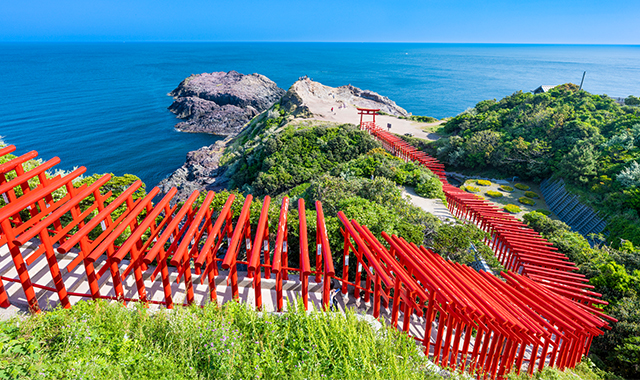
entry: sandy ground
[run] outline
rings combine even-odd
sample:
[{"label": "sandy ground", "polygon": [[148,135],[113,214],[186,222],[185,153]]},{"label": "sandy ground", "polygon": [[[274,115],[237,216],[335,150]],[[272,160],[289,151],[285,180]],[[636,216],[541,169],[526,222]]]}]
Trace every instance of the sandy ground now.
[{"label": "sandy ground", "polygon": [[[306,100],[305,103],[316,117],[313,119],[342,123],[348,123],[358,125],[360,124],[360,116],[356,108],[351,105],[346,105],[346,108],[339,108],[343,103],[338,101],[332,102]],[[390,132],[402,135],[409,133],[418,138],[429,140],[436,140],[440,137],[434,133],[427,133],[421,128],[441,124],[441,121],[434,123],[422,123],[403,119],[399,119],[393,116],[380,115],[376,115],[376,124],[381,127],[386,128],[389,122],[391,126]],[[372,121],[369,115],[364,121]],[[333,106],[333,112],[330,110]]]}]

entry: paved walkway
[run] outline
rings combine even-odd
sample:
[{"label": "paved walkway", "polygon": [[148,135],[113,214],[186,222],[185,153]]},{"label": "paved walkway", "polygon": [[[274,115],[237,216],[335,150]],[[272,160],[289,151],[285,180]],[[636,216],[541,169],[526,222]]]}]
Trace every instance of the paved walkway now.
[{"label": "paved walkway", "polygon": [[434,215],[443,221],[455,221],[456,219],[450,212],[441,199],[431,199],[422,197],[416,194],[414,189],[410,187],[405,187],[402,193],[402,195],[409,198],[411,202],[416,206],[421,208],[425,211],[430,213]]}]

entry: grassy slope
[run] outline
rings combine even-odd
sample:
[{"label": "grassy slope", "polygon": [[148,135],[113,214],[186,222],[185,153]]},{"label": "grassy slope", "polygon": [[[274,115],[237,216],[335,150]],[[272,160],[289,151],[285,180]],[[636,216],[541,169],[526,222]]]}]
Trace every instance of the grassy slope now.
[{"label": "grassy slope", "polygon": [[419,379],[433,377],[427,373],[425,359],[412,339],[396,331],[385,328],[377,333],[366,322],[359,320],[351,313],[347,315],[317,312],[307,314],[302,310],[293,310],[282,315],[260,314],[240,304],[229,303],[220,309],[213,303],[203,308],[183,308],[152,313],[143,308],[124,308],[120,304],[88,301],[79,303],[69,310],[59,309],[33,316],[21,321],[15,320],[0,323],[0,378],[31,379],[231,379],[276,378],[299,379],[308,378],[361,379]]}]

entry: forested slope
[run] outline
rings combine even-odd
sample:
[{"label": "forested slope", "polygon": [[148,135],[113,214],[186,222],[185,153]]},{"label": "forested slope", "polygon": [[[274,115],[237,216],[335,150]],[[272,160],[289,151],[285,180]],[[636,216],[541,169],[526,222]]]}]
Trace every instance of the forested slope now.
[{"label": "forested slope", "polygon": [[500,100],[486,100],[448,121],[443,127],[446,136],[424,148],[446,164],[448,169],[510,177],[514,176],[536,181],[551,177],[563,178],[569,190],[580,195],[580,200],[607,215],[607,241],[595,237],[596,245],[591,247],[584,237],[570,229],[567,225],[536,212],[525,215],[525,221],[577,264],[603,299],[610,303],[603,310],[620,321],[612,324],[613,329],[593,341],[592,353],[600,366],[628,378],[636,378],[640,370],[640,251],[640,164],[640,107],[619,106],[612,98],[579,91],[576,85],[567,84],[551,89],[548,93],[536,94],[519,92]]},{"label": "forested slope", "polygon": [[516,176],[525,179],[539,180],[553,176],[561,177],[568,183],[570,191],[580,194],[583,201],[608,216],[609,241],[617,246],[622,238],[640,245],[640,164],[640,107],[619,106],[612,98],[578,90],[574,84],[565,84],[551,89],[548,93],[536,94],[518,92],[499,101],[485,100],[447,122],[443,130],[450,135],[429,146],[428,150],[451,168],[482,172],[491,171],[507,177]]}]

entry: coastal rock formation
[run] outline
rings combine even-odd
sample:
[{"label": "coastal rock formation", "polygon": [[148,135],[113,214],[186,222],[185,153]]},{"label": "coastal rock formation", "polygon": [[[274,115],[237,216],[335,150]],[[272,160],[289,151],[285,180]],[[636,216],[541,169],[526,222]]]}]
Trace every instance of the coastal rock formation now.
[{"label": "coastal rock formation", "polygon": [[410,114],[389,98],[368,90],[362,90],[351,85],[341,86],[336,88],[323,85],[308,78],[302,78],[293,84],[281,100],[281,106],[287,112],[299,118],[312,118],[319,115],[317,110],[322,109],[327,109],[333,107],[337,108],[341,105],[352,107],[368,108],[379,109],[383,112],[398,117],[408,117]]},{"label": "coastal rock formation", "polygon": [[[374,108],[395,116],[409,116],[409,113],[388,98],[371,91],[365,91],[350,85],[333,88],[305,78],[294,83],[286,94],[272,82],[259,74],[245,75],[232,71],[228,73],[201,74],[187,78],[170,95],[175,96],[176,100],[170,109],[180,117],[188,120],[175,126],[180,130],[191,132],[202,132],[230,135],[227,139],[188,153],[186,163],[158,185],[164,193],[174,186],[178,188],[177,200],[184,200],[195,190],[204,191],[225,189],[230,180],[225,176],[226,166],[220,167],[219,163],[228,142],[244,128],[247,122],[279,100],[281,109],[296,118],[313,119],[333,122],[357,124],[360,120],[355,107]],[[278,112],[270,111],[264,118],[278,118]],[[326,111],[343,106],[339,112],[331,113]],[[394,123],[405,122],[394,118]]]},{"label": "coastal rock formation", "polygon": [[174,127],[182,132],[203,133],[231,136],[238,134],[249,120],[270,107],[282,97],[285,92],[265,76],[258,74],[243,75],[235,71],[206,73],[191,76],[182,81],[178,87],[168,94],[175,99],[169,110],[185,121],[179,123]]},{"label": "coastal rock formation", "polygon": [[219,141],[212,145],[203,147],[197,150],[189,152],[185,163],[168,177],[161,181],[158,185],[163,194],[167,192],[173,187],[177,187],[178,191],[175,198],[178,201],[185,201],[194,190],[205,191],[212,190],[217,191],[226,188],[228,180],[224,175],[224,169],[219,167],[219,163],[229,138]]}]

